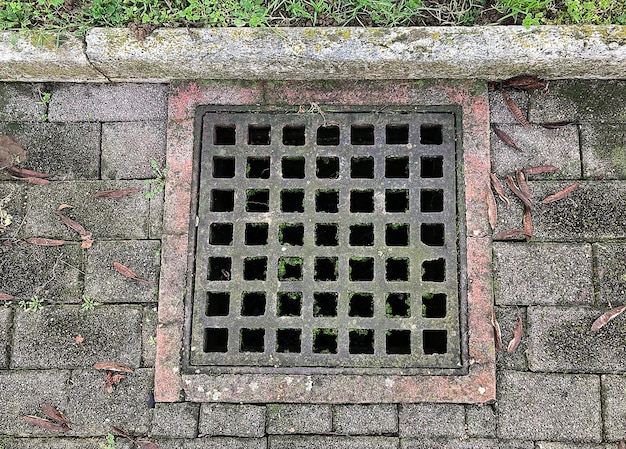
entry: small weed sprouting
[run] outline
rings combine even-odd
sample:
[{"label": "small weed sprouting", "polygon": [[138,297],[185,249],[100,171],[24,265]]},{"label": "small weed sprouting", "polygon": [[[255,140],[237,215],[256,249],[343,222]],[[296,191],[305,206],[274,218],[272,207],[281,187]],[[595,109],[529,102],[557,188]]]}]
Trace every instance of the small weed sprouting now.
[{"label": "small weed sprouting", "polygon": [[144,196],[148,199],[151,199],[157,194],[163,191],[165,186],[168,170],[169,172],[169,166],[161,167],[159,165],[154,159],[150,159],[150,163],[152,167],[154,175],[154,178],[145,180],[144,183],[152,185],[151,190]]},{"label": "small weed sprouting", "polygon": [[39,297],[35,295],[28,301],[22,300],[18,303],[21,308],[25,311],[28,312],[32,311],[35,312],[39,311],[43,309],[43,301]]},{"label": "small weed sprouting", "polygon": [[81,310],[84,311],[89,311],[94,310],[97,306],[101,305],[100,303],[95,301],[87,295],[83,295],[82,298]]},{"label": "small weed sprouting", "polygon": [[11,159],[13,164],[16,165],[21,163],[21,160],[19,155],[11,155]]},{"label": "small weed sprouting", "polygon": [[153,346],[155,346],[157,341],[157,340],[156,336],[150,336],[147,341],[148,345]]},{"label": "small weed sprouting", "polygon": [[99,445],[101,449],[115,449],[115,436],[109,433],[106,437],[106,441],[104,442],[100,442]]},{"label": "small weed sprouting", "polygon": [[39,91],[40,101],[36,103],[42,105],[46,108],[46,112],[45,112],[41,115],[41,119],[45,122],[48,118],[48,107],[51,100],[52,93],[48,92],[42,92],[41,90]]}]

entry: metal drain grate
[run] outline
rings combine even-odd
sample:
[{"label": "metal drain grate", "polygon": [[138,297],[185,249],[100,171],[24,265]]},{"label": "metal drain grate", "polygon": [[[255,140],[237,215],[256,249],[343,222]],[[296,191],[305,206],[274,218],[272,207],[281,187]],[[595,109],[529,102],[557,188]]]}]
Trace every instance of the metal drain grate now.
[{"label": "metal drain grate", "polygon": [[190,365],[218,371],[260,371],[282,367],[298,372],[309,370],[357,372],[374,370],[403,371],[455,368],[461,367],[459,259],[457,212],[455,114],[442,112],[326,112],[322,115],[292,112],[211,112],[204,114],[201,146],[194,290],[190,333]]}]

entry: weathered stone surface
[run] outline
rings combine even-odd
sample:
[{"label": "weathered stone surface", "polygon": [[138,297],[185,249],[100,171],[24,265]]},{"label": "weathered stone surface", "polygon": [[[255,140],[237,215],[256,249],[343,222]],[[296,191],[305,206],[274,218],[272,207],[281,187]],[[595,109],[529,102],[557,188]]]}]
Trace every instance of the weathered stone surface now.
[{"label": "weathered stone surface", "polygon": [[497,413],[491,405],[469,405],[465,407],[466,413],[467,434],[471,437],[478,438],[496,438]]},{"label": "weathered stone surface", "polygon": [[581,443],[559,442],[537,442],[536,449],[613,449],[615,445],[611,444],[603,444]]},{"label": "weathered stone surface", "polygon": [[268,436],[268,449],[317,449],[321,448],[330,449],[399,449],[399,439],[394,437],[368,436],[355,436],[351,437],[345,436]]},{"label": "weathered stone surface", "polygon": [[511,148],[498,138],[492,129],[490,142],[492,171],[502,178],[524,168],[543,165],[552,165],[558,167],[559,171],[549,175],[533,175],[528,178],[548,177],[552,179],[579,179],[581,175],[581,166],[578,130],[574,124],[555,129],[547,129],[537,125],[526,128],[519,124],[496,125],[498,129],[508,134],[522,151]]},{"label": "weathered stone surface", "polygon": [[92,123],[14,123],[0,123],[0,134],[8,134],[17,139],[24,147],[27,152],[28,158],[26,163],[19,165],[22,167],[53,175],[53,179],[66,181],[73,179],[99,179],[100,173],[100,128],[98,124]]},{"label": "weathered stone surface", "polygon": [[199,405],[190,403],[157,403],[154,410],[151,431],[151,435],[156,437],[179,438],[194,438],[197,436]]},{"label": "weathered stone surface", "polygon": [[522,439],[585,442],[601,442],[600,389],[600,380],[598,376],[590,375],[550,374],[504,371],[498,376],[498,437],[505,439]]},{"label": "weathered stone surface", "polygon": [[91,369],[85,370],[77,370],[72,373],[71,384],[68,393],[69,400],[68,409],[73,411],[72,419],[75,424],[75,430],[71,433],[76,436],[97,436],[106,435],[110,430],[111,425],[117,426],[131,434],[148,435],[153,410],[145,404],[153,385],[153,375],[151,369],[137,369],[125,379],[115,386],[113,393],[107,393],[103,387],[103,383],[106,376],[104,371],[98,371]]},{"label": "weathered stone surface", "polygon": [[142,367],[151,367],[155,365],[156,349],[156,339],[158,319],[157,307],[145,306],[143,310],[142,333]]},{"label": "weathered stone surface", "polygon": [[398,433],[398,410],[396,405],[392,404],[381,404],[379,405],[336,405],[334,408],[334,423],[335,431],[340,434],[355,435],[374,435]]},{"label": "weathered stone surface", "polygon": [[464,435],[465,413],[462,405],[452,404],[402,404],[400,407],[399,424],[399,430],[401,438],[412,437],[459,437]]},{"label": "weathered stone surface", "polygon": [[[514,306],[495,306],[496,318],[501,328],[502,346],[504,348],[500,351],[496,351],[497,368],[501,370],[511,370],[528,371],[528,366],[527,357],[526,357],[528,341],[526,334],[527,330],[526,307]],[[517,325],[518,317],[522,319],[523,327],[526,330],[518,347],[514,352],[510,353],[507,350],[508,343],[513,339],[514,331]]]},{"label": "weathered stone surface", "polygon": [[11,246],[0,245],[0,291],[14,296],[18,299],[30,300],[34,295],[43,300],[50,300],[68,302],[79,302],[82,290],[81,272],[84,271],[81,247],[77,244],[67,244],[63,246],[48,247],[19,243]]},{"label": "weathered stone surface", "polygon": [[[14,341],[11,362],[11,368],[34,368],[38,369],[61,368],[70,368],[90,365],[107,359],[135,367],[139,366],[141,354],[141,311],[135,307],[112,307],[100,306],[90,311],[82,311],[79,306],[65,306],[59,307],[45,306],[41,311],[17,311],[14,321]],[[82,343],[76,343],[75,338],[79,335],[85,339]]]},{"label": "weathered stone surface", "polygon": [[[160,259],[160,242],[147,240],[130,240],[126,241],[96,241],[87,253],[85,276],[85,293],[97,301],[103,303],[114,302],[156,302]],[[133,270],[140,278],[147,280],[149,284],[133,280],[120,274],[112,265],[117,262]]]},{"label": "weathered stone surface", "polygon": [[0,309],[0,369],[7,368],[7,348],[9,327],[11,323],[11,312],[9,308]]},{"label": "weathered stone surface", "polygon": [[496,304],[503,305],[564,304],[588,304],[593,301],[592,268],[592,254],[591,245],[587,244],[508,243],[494,242],[493,247],[494,256],[495,288]]},{"label": "weathered stone surface", "polygon": [[536,91],[531,94],[529,115],[532,122],[539,123],[572,122],[626,122],[626,110],[622,107],[615,107],[621,105],[626,94],[626,81],[620,80],[588,80],[563,80],[550,82],[549,92],[546,96],[540,91]]},{"label": "weathered stone surface", "polygon": [[304,404],[269,404],[267,407],[267,434],[324,434],[332,431],[332,410],[330,405]]},{"label": "weathered stone surface", "polygon": [[601,179],[626,179],[626,124],[616,124],[582,123],[580,127],[581,145],[583,161],[583,173],[586,178]]},{"label": "weathered stone surface", "polygon": [[502,90],[504,90],[521,110],[526,113],[528,110],[528,106],[529,96],[527,92],[509,89],[499,89],[489,92],[489,106],[490,122],[494,124],[517,124],[519,123],[507,106],[503,98]]},{"label": "weathered stone surface", "polygon": [[[15,236],[19,231],[20,226],[25,216],[26,191],[27,187],[24,183],[2,180],[0,183],[0,216],[5,217],[0,219],[0,223],[5,225],[4,230],[0,232],[0,238],[5,238],[11,236]],[[10,224],[3,223],[9,217],[4,214],[10,215]]]},{"label": "weathered stone surface", "polygon": [[[39,92],[41,86],[31,84],[19,83],[0,83],[0,121],[11,121],[38,122],[43,120],[42,117],[46,110],[45,105],[41,104]],[[5,49],[3,44],[5,33],[0,33],[0,46]],[[3,63],[0,55],[0,75],[1,77]]]},{"label": "weathered stone surface", "polygon": [[[80,223],[87,230],[92,232],[95,239],[143,239],[148,237],[149,217],[149,201],[144,196],[149,190],[147,185],[141,181],[83,181],[69,183],[57,182],[44,186],[35,186],[29,189],[26,217],[23,232],[28,236],[41,236],[71,240],[81,240],[77,233],[69,229],[56,215],[57,207],[62,203],[73,205],[73,209],[64,210],[65,215]],[[95,200],[92,195],[101,190],[137,188],[139,193],[115,199],[100,198]]]},{"label": "weathered stone surface", "polygon": [[[105,444],[105,437],[95,438],[71,438],[73,437],[61,438],[24,438],[16,439],[8,438],[2,440],[2,445],[4,449],[102,449],[101,443]],[[115,438],[115,449],[132,449],[133,444],[120,437]]]},{"label": "weathered stone surface", "polygon": [[205,449],[209,448],[214,449],[267,449],[267,443],[265,438],[248,438],[226,437],[204,437],[192,439],[159,439],[156,441],[161,449]]},{"label": "weathered stone surface", "polygon": [[166,106],[167,86],[155,84],[119,84],[71,84],[61,85],[53,91],[48,113],[49,121],[81,122],[88,121],[125,121],[164,120],[166,116]]},{"label": "weathered stone surface", "polygon": [[102,124],[102,177],[108,179],[147,179],[156,177],[151,164],[151,160],[155,160],[159,167],[164,167],[165,151],[165,122],[126,122],[106,123]]},{"label": "weathered stone surface", "polygon": [[626,302],[626,244],[605,242],[594,244],[594,254],[597,266],[596,270],[597,276],[597,284],[599,292],[598,300],[604,304],[620,305]]},{"label": "weathered stone surface", "polygon": [[533,449],[534,445],[532,441],[509,441],[493,439],[432,439],[434,440],[419,438],[421,439],[401,439],[401,449]]},{"label": "weathered stone surface", "polygon": [[529,366],[532,371],[564,371],[594,373],[609,372],[626,372],[626,348],[623,343],[626,339],[626,320],[618,318],[597,332],[590,331],[591,324],[605,311],[585,308],[541,307],[529,307],[528,312],[529,335],[528,352]]},{"label": "weathered stone surface", "polygon": [[[0,404],[0,435],[28,436],[49,435],[48,431],[30,425],[23,420],[22,416],[32,414],[39,410],[39,404],[45,402],[63,410],[68,410],[67,396],[68,392],[68,382],[70,371],[49,370],[43,371],[21,371],[0,371],[0,390],[2,397]],[[74,415],[67,414],[73,419]]]},{"label": "weathered stone surface", "polygon": [[626,376],[610,375],[604,375],[602,378],[602,393],[604,401],[603,419],[604,421],[604,436],[606,440],[613,441],[626,439],[626,428],[623,426],[626,419]]},{"label": "weathered stone surface", "polygon": [[265,433],[265,406],[249,405],[221,404],[202,404],[200,412],[199,427],[199,435],[255,437],[262,437]]}]

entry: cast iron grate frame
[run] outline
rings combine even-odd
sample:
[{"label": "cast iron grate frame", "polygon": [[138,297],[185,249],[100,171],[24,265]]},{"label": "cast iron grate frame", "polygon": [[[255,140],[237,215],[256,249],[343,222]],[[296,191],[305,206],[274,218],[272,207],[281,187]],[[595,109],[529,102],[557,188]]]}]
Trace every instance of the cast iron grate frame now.
[{"label": "cast iron grate frame", "polygon": [[[197,144],[196,165],[210,178],[204,190],[233,191],[226,195],[226,212],[219,207],[207,222],[208,201],[198,200],[198,235],[190,234],[197,243],[198,262],[191,286],[194,298],[188,295],[184,368],[192,373],[255,372],[398,374],[467,374],[466,309],[463,263],[465,251],[463,190],[460,139],[460,111],[457,107],[397,108],[376,111],[376,107],[322,107],[324,115],[299,112],[292,108],[199,107],[197,132],[204,148]],[[249,222],[269,225],[258,246],[277,238],[278,224],[266,221],[277,214],[287,217],[279,222],[304,226],[308,231],[285,245],[275,245],[272,257],[251,244],[238,254],[233,252],[233,242],[246,239]],[[352,294],[372,293],[372,274],[375,284],[401,284],[407,287],[387,292],[411,294],[410,312],[392,308],[391,314],[385,312],[387,297],[378,292],[373,300],[376,313],[350,310]],[[436,277],[437,288],[421,289],[429,284],[413,277],[419,266],[410,263],[413,259],[438,261],[443,250],[445,263],[445,289]],[[427,191],[427,211],[406,230],[401,227],[390,233],[384,216],[401,215],[416,218],[412,213],[420,208],[421,190]],[[207,317],[206,293],[230,293],[229,313]],[[239,271],[244,278],[246,263],[257,263],[274,286],[264,286],[261,278],[249,278],[247,287],[231,288]],[[336,216],[350,207],[351,197],[344,189],[350,189],[363,197],[351,215],[377,215],[374,219],[321,220],[314,215]],[[312,310],[317,294],[327,299],[335,293],[337,314],[347,322],[338,327],[337,319]],[[278,311],[275,294],[301,292],[300,312],[288,314]],[[219,264],[230,257],[234,276],[218,274],[209,282],[200,262],[210,254],[216,259],[218,271],[229,271]],[[241,313],[246,293],[265,292],[265,311],[249,315]],[[343,274],[314,280],[318,259],[340,259],[335,270]],[[338,211],[318,206],[314,191],[326,193],[340,192]],[[347,281],[352,260],[357,265],[365,260],[375,260],[375,271]],[[216,233],[219,245],[210,244],[210,227],[219,223],[233,226],[234,240]],[[446,222],[444,245],[437,236],[420,243],[420,234],[425,226],[437,227]],[[271,275],[282,257],[304,266],[281,277]],[[216,329],[218,334],[229,333],[223,346],[209,340],[209,353],[202,329]],[[352,228],[373,223],[376,244],[368,244],[367,229],[356,229],[362,243],[351,242]],[[306,279],[319,285],[345,280],[351,288],[301,288]],[[284,191],[294,196],[296,207],[283,212],[279,201]],[[444,315],[432,305],[434,296],[448,295]],[[385,281],[389,263],[399,266],[399,277]],[[336,244],[328,237],[329,225],[341,226]],[[217,153],[222,169],[223,175],[214,176],[212,161]],[[326,244],[317,241],[316,226],[325,226]],[[248,209],[249,204],[268,200],[275,202],[273,206]],[[336,255],[345,247],[354,252],[354,260]],[[402,203],[406,199],[409,211],[405,214],[402,207],[387,207],[387,202]],[[266,216],[239,224],[236,218],[247,215]],[[422,159],[411,174],[404,168],[407,162]],[[215,124],[226,137],[215,146]],[[437,314],[420,318],[420,310],[435,309]],[[273,351],[282,339],[283,347],[300,353]],[[290,142],[283,142],[282,128],[290,128]],[[315,352],[314,328],[318,331],[320,351]],[[301,248],[325,251],[303,256]],[[441,350],[441,330],[446,332],[443,354],[436,353]],[[292,342],[297,329],[301,330],[299,345]],[[238,155],[239,140],[246,151],[258,151]],[[436,206],[442,189],[445,207]],[[232,129],[246,134],[236,138],[228,133]],[[439,159],[443,159],[440,169],[429,167]],[[363,159],[362,167],[353,167],[354,159]],[[396,128],[389,143],[388,125]],[[379,256],[381,246],[390,252],[386,257]],[[367,163],[371,157],[375,161],[373,174]],[[376,202],[377,213],[370,213],[371,201]],[[423,124],[427,131],[426,140],[419,132]],[[207,157],[207,146],[218,150]],[[319,309],[333,309],[320,301]],[[419,249],[425,256],[420,259],[414,253]],[[261,335],[264,342],[250,344]],[[254,179],[235,174],[248,172]],[[438,172],[445,166],[446,177]],[[251,168],[247,158],[256,161]],[[194,191],[202,190],[196,181]],[[431,295],[420,300],[422,292]]]}]

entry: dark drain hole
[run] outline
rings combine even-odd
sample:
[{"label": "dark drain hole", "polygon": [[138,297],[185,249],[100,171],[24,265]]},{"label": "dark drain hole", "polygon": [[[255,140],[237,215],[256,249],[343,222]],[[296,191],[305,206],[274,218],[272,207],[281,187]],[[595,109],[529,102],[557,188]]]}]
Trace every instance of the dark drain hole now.
[{"label": "dark drain hole", "polygon": [[301,316],[302,296],[302,292],[279,292],[277,295],[277,316]]},{"label": "dark drain hole", "polygon": [[374,190],[354,190],[350,192],[350,212],[356,213],[360,212],[369,213],[374,212]]},{"label": "dark drain hole", "polygon": [[316,176],[321,179],[335,179],[339,177],[339,173],[340,167],[339,162],[339,158],[335,157],[318,157],[316,160]]},{"label": "dark drain hole", "polygon": [[444,201],[443,190],[438,189],[436,190],[421,190],[420,195],[420,208],[422,212],[439,212],[443,211],[444,205]]},{"label": "dark drain hole", "polygon": [[247,157],[246,176],[248,178],[253,178],[268,179],[270,176],[270,157]]},{"label": "dark drain hole", "polygon": [[301,329],[277,329],[276,334],[276,351],[280,353],[301,353]]},{"label": "dark drain hole", "polygon": [[264,352],[264,343],[265,329],[252,329],[242,328],[240,332],[240,352]]},{"label": "dark drain hole", "polygon": [[235,175],[235,157],[219,157],[215,156],[213,159],[213,178],[233,178]]},{"label": "dark drain hole", "polygon": [[317,190],[315,196],[316,212],[334,213],[338,213],[339,197],[339,190]]},{"label": "dark drain hole", "polygon": [[267,274],[267,257],[250,257],[244,259],[244,265],[243,274],[244,280],[266,280]]},{"label": "dark drain hole", "polygon": [[315,328],[313,331],[313,352],[316,353],[337,354],[337,330],[335,329]]},{"label": "dark drain hole", "polygon": [[421,167],[420,176],[423,178],[439,178],[443,177],[443,156],[430,157],[426,157],[422,156],[421,159]]},{"label": "dark drain hole", "polygon": [[233,223],[211,223],[210,228],[209,243],[213,245],[231,245],[233,241]]},{"label": "dark drain hole", "polygon": [[270,143],[271,127],[267,125],[248,125],[248,144],[253,145],[269,145]]},{"label": "dark drain hole", "polygon": [[441,258],[442,259],[431,260],[427,260],[422,263],[422,281],[445,282],[445,259]]},{"label": "dark drain hole", "polygon": [[281,257],[278,261],[278,279],[282,281],[297,281],[302,280],[302,266],[303,262],[302,258],[296,257]]},{"label": "dark drain hole", "polygon": [[313,313],[314,317],[332,317],[337,316],[337,307],[338,297],[337,293],[331,292],[315,292],[314,295]]},{"label": "dark drain hole", "polygon": [[374,179],[374,157],[352,157],[351,160],[351,167],[350,174],[351,178],[360,179]]},{"label": "dark drain hole", "polygon": [[236,142],[236,127],[233,125],[224,126],[216,125],[214,128],[214,137],[213,141],[215,145],[234,145]]},{"label": "dark drain hole", "polygon": [[338,246],[338,224],[316,224],[315,229],[315,242],[317,246]]},{"label": "dark drain hole", "polygon": [[385,208],[386,212],[390,212],[394,213],[401,212],[407,212],[409,209],[409,191],[404,189],[399,190],[385,190]]},{"label": "dark drain hole", "polygon": [[283,128],[283,144],[289,146],[301,146],[305,144],[305,126],[301,125],[288,125]]},{"label": "dark drain hole", "polygon": [[349,352],[352,354],[374,354],[374,330],[368,329],[351,329],[349,332]]},{"label": "dark drain hole", "polygon": [[447,330],[423,330],[423,348],[424,354],[445,354],[447,351]]},{"label": "dark drain hole", "polygon": [[231,258],[227,257],[210,257],[209,260],[208,280],[215,281],[227,281],[231,279],[232,262]]},{"label": "dark drain hole", "polygon": [[422,316],[426,318],[444,318],[447,312],[446,303],[447,296],[445,294],[435,293],[437,294],[430,293],[426,293],[422,295]]},{"label": "dark drain hole", "polygon": [[229,314],[230,296],[229,292],[207,292],[206,316],[226,316]]},{"label": "dark drain hole", "polygon": [[281,212],[295,212],[300,213],[304,212],[304,190],[281,190]]},{"label": "dark drain hole", "polygon": [[420,126],[420,143],[427,145],[439,145],[443,143],[442,129],[442,125],[430,124],[424,124]]},{"label": "dark drain hole", "polygon": [[374,125],[351,125],[351,145],[374,145]]},{"label": "dark drain hole", "polygon": [[443,246],[445,241],[445,229],[443,223],[421,223],[421,241],[425,244],[429,246]]},{"label": "dark drain hole", "polygon": [[349,277],[350,281],[372,281],[374,277],[374,258],[361,257],[363,258],[353,258],[349,259]]},{"label": "dark drain hole", "polygon": [[337,257],[315,257],[314,281],[336,281],[338,277]]},{"label": "dark drain hole", "polygon": [[247,189],[246,192],[246,212],[269,212],[269,190],[265,189]]},{"label": "dark drain hole", "polygon": [[279,243],[283,245],[299,246],[303,246],[304,232],[304,225],[301,223],[282,223],[279,227]]},{"label": "dark drain hole", "polygon": [[350,295],[349,304],[349,311],[348,315],[352,317],[374,317],[374,301],[373,294],[367,293],[354,293]]},{"label": "dark drain hole", "polygon": [[241,316],[261,316],[265,314],[266,306],[266,292],[243,292],[242,299]]},{"label": "dark drain hole", "polygon": [[409,139],[409,124],[401,124],[399,125],[386,125],[386,144],[407,144]]},{"label": "dark drain hole", "polygon": [[266,245],[268,240],[268,223],[246,223],[245,228],[245,245]]},{"label": "dark drain hole", "polygon": [[409,157],[387,157],[385,160],[385,178],[409,178]]},{"label": "dark drain hole", "polygon": [[408,318],[411,316],[410,305],[410,293],[388,293],[386,301],[386,316],[389,318]]},{"label": "dark drain hole", "polygon": [[211,191],[211,211],[218,212],[228,212],[233,211],[234,207],[234,190],[218,190],[216,189]]},{"label": "dark drain hole", "polygon": [[301,179],[305,178],[305,159],[300,157],[286,157],[282,159],[282,174],[283,178],[288,179]]},{"label": "dark drain hole", "polygon": [[388,330],[386,333],[386,354],[411,354],[411,344],[410,340],[411,332],[408,330]]},{"label": "dark drain hole", "polygon": [[386,281],[409,281],[409,258],[390,258],[386,260]]},{"label": "dark drain hole", "polygon": [[338,126],[334,125],[327,125],[325,126],[320,126],[317,131],[317,144],[323,146],[335,146],[339,145],[340,141],[340,131]]},{"label": "dark drain hole", "polygon": [[203,351],[208,353],[209,352],[218,352],[223,353],[227,352],[228,346],[228,328],[205,328],[204,332]]},{"label": "dark drain hole", "polygon": [[374,228],[373,224],[356,224],[350,226],[349,243],[352,246],[373,246],[374,242]]},{"label": "dark drain hole", "polygon": [[410,241],[409,236],[410,228],[409,224],[390,223],[386,225],[385,240],[387,246],[408,246]]}]

